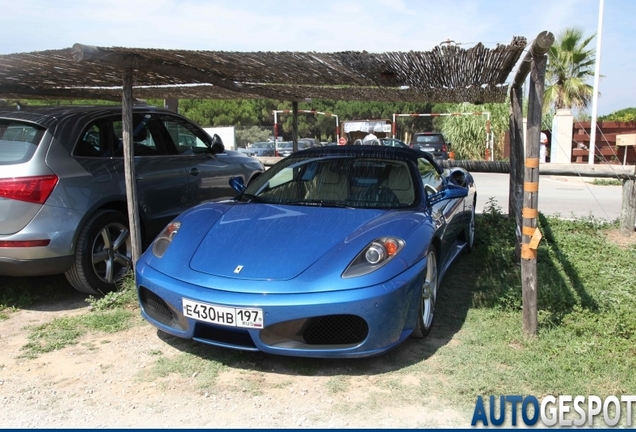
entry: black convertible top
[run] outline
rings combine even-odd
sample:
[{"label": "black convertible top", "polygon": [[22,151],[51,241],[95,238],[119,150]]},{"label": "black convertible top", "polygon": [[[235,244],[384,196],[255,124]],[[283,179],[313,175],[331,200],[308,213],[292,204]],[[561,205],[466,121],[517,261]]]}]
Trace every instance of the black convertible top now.
[{"label": "black convertible top", "polygon": [[423,151],[410,148],[372,145],[346,145],[344,146],[338,146],[316,147],[294,153],[288,157],[326,156],[333,155],[340,155],[358,157],[369,157],[405,159],[409,159],[416,164],[418,158],[423,158],[430,162],[436,169],[438,173],[442,173],[442,169],[437,163],[431,154]]}]

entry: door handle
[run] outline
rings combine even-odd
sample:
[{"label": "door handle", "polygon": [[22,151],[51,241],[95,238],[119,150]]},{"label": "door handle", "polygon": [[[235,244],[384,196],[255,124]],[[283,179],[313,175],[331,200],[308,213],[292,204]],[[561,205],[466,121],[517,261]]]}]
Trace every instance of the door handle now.
[{"label": "door handle", "polygon": [[193,176],[197,176],[199,174],[199,170],[195,167],[196,168],[192,168],[189,170],[189,174]]}]

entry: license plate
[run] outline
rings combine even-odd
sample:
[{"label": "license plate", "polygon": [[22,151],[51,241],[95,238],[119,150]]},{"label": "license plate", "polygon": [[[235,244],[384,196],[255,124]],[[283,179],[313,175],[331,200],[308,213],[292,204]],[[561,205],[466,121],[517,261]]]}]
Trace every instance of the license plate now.
[{"label": "license plate", "polygon": [[435,148],[429,147],[423,147],[422,150],[425,151],[430,152],[434,152],[435,150]]},{"label": "license plate", "polygon": [[262,329],[264,324],[263,313],[262,309],[258,308],[237,308],[197,302],[186,298],[182,298],[182,306],[184,315],[197,320],[219,325],[246,328],[251,328]]}]

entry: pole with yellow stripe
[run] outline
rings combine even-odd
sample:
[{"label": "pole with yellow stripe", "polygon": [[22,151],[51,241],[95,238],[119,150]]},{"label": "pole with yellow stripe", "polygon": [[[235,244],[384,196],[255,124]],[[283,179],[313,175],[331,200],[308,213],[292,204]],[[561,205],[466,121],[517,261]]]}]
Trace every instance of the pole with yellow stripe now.
[{"label": "pole with yellow stripe", "polygon": [[528,110],[526,156],[524,170],[522,221],[521,267],[522,285],[523,327],[525,333],[529,335],[536,335],[537,331],[537,252],[541,235],[537,226],[539,187],[539,150],[546,63],[547,58],[543,52],[540,56],[533,53],[528,100]]}]

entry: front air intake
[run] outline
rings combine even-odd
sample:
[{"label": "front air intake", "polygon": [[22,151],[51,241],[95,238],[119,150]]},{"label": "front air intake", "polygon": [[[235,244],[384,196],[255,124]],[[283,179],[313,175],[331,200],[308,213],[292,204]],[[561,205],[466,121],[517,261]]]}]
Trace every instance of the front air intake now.
[{"label": "front air intake", "polygon": [[348,345],[361,343],[368,336],[368,326],[365,320],[355,315],[329,315],[310,319],[303,333],[303,337],[306,344],[313,345]]}]

